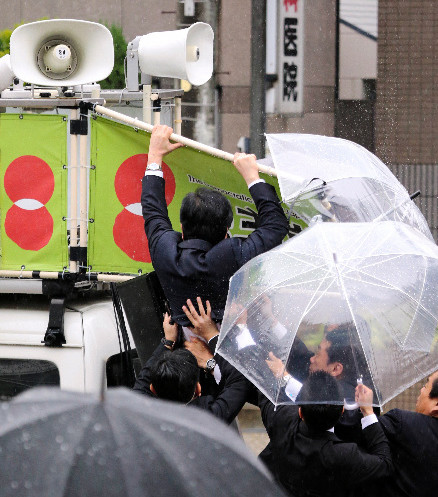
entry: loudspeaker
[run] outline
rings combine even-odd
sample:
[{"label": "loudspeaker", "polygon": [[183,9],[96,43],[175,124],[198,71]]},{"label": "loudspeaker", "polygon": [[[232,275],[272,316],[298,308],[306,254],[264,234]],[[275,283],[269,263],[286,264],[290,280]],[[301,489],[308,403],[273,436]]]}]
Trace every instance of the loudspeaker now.
[{"label": "loudspeaker", "polygon": [[70,86],[84,84],[99,81],[106,78],[112,71],[114,63],[114,52],[112,35],[106,27],[97,23],[79,20],[60,19],[35,22],[23,25],[15,29],[11,36],[10,43],[11,68],[14,74],[20,79],[28,83],[46,86]]},{"label": "loudspeaker", "polygon": [[214,34],[212,29],[208,24],[199,22],[194,24],[188,28],[180,30],[150,33],[141,37],[138,50],[139,63],[141,71],[146,74],[161,77],[170,77],[187,80],[194,85],[202,85],[210,79],[213,71],[213,46]]},{"label": "loudspeaker", "polygon": [[13,82],[14,74],[11,68],[10,59],[10,55],[8,54],[0,58],[0,92],[4,90],[10,86]]}]

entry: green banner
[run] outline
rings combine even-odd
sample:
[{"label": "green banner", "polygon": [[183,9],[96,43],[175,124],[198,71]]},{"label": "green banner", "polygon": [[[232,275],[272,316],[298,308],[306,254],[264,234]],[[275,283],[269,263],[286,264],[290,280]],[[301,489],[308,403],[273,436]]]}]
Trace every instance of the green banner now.
[{"label": "green banner", "polygon": [[67,164],[66,142],[67,124],[65,117],[52,115],[16,114],[0,114],[0,214],[1,232],[0,244],[1,250],[0,269],[19,270],[24,266],[24,270],[62,271],[68,264],[67,227],[63,217],[67,215],[67,181],[68,171],[62,167]]},{"label": "green banner", "polygon": [[[94,220],[89,226],[89,241],[88,262],[93,271],[127,273],[147,272],[152,270],[140,204],[141,190],[141,180],[145,173],[150,134],[100,117],[92,121],[91,162],[94,167],[90,174],[90,217]],[[223,193],[229,200],[233,209],[234,221],[229,233],[234,236],[247,236],[254,230],[257,213],[245,182],[231,163],[185,147],[173,152],[164,159],[163,170],[166,182],[166,200],[171,221],[174,229],[180,230],[179,213],[182,199],[189,192],[201,186],[211,187]],[[304,224],[301,220],[292,219],[291,224],[290,236],[299,231]],[[274,185],[279,193],[277,179],[263,176],[266,181]]]}]

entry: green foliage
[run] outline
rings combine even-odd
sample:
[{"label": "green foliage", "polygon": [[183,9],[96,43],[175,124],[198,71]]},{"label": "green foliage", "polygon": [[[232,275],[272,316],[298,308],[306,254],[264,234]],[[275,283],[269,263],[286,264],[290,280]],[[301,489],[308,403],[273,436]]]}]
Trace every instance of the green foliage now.
[{"label": "green foliage", "polygon": [[124,60],[126,56],[127,43],[124,38],[122,28],[113,24],[111,27],[107,26],[113,36],[114,46],[114,67],[112,72],[108,78],[100,82],[101,88],[104,89],[121,89],[125,88],[124,64]]},{"label": "green foliage", "polygon": [[0,57],[5,56],[3,55],[9,54],[10,44],[10,39],[12,32],[12,30],[8,29],[4,29],[6,30],[0,31]]}]

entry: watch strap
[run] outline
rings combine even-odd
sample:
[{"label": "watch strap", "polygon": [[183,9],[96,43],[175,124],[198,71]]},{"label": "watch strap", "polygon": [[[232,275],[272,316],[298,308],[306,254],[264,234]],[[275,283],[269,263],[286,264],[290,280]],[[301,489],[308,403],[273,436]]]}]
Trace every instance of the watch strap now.
[{"label": "watch strap", "polygon": [[169,347],[170,347],[172,350],[175,344],[175,341],[169,340],[164,337],[161,340],[161,342],[164,346]]}]

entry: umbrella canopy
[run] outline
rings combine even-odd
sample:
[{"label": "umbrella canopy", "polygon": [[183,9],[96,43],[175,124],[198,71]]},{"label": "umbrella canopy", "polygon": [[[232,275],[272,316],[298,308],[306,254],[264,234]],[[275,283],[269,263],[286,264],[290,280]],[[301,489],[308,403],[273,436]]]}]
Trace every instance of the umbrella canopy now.
[{"label": "umbrella canopy", "polygon": [[331,222],[361,222],[393,220],[403,222],[415,228],[431,239],[433,239],[424,216],[410,198],[408,192],[380,159],[360,145],[343,139],[318,135],[298,134],[266,134],[267,139],[273,162],[277,171],[282,200],[291,207],[293,212],[310,224],[316,219]]},{"label": "umbrella canopy", "polygon": [[109,390],[106,400],[101,401],[93,396],[45,388],[37,388],[20,395],[10,402],[1,404],[0,413],[0,450],[2,457],[0,472],[1,492],[3,496],[131,496],[243,496],[266,495],[279,497],[284,495],[272,481],[266,470],[246,448],[235,432],[209,414],[197,409],[143,397],[126,389]]},{"label": "umbrella canopy", "polygon": [[[375,392],[375,405],[383,405],[406,388],[436,369],[438,361],[438,247],[418,232],[400,222],[375,223],[318,223],[271,251],[251,260],[233,276],[219,338],[217,351],[245,375],[274,403],[279,404],[295,401],[301,384],[311,371],[324,369],[336,376],[345,398],[354,398],[354,389],[359,378]],[[282,377],[287,372],[292,375],[295,393],[285,390]],[[277,360],[284,366],[281,375],[274,376],[271,370]],[[334,364],[343,365],[336,372]]]}]

